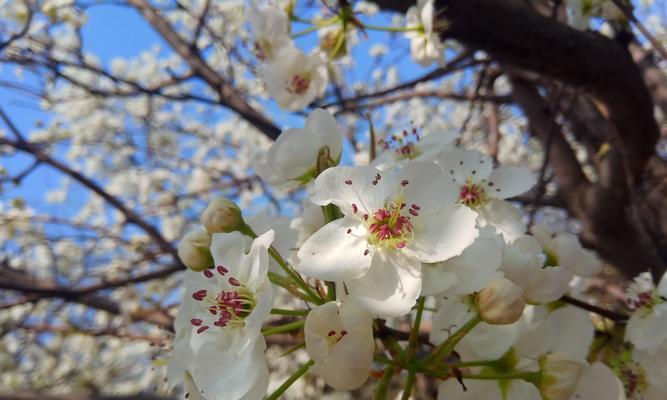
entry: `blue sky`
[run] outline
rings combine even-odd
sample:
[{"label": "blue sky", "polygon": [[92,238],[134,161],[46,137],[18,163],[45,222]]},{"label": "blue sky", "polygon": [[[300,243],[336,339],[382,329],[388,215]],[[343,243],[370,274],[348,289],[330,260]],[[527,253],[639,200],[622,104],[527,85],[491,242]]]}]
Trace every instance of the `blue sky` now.
[{"label": "blue sky", "polygon": [[[88,20],[82,31],[84,51],[95,54],[101,61],[107,68],[115,57],[133,58],[156,45],[160,45],[162,54],[169,54],[171,48],[152,29],[134,9],[110,4],[102,4],[91,7],[86,11]],[[50,204],[44,201],[44,192],[61,186],[63,175],[49,167],[42,166],[28,177],[19,188],[7,186],[3,196],[5,200],[20,197],[25,198],[30,206],[47,213],[64,212],[66,207],[68,213],[73,212],[85,201],[85,197],[78,196],[77,193],[87,196],[86,192],[73,192],[66,204]],[[38,99],[19,96],[14,92],[0,87],[0,104],[21,130],[27,133],[34,129],[38,120],[47,121],[50,115],[41,111]],[[362,40],[353,50],[358,73],[356,78],[366,76],[371,63],[368,50],[372,44],[386,42],[387,34],[382,32],[368,31],[368,40]],[[302,125],[300,117],[280,112],[273,102],[268,102],[265,109],[273,116],[278,124],[284,127]],[[15,68],[0,69],[0,80],[25,84],[38,87],[35,76],[25,71],[21,77],[17,77]],[[11,158],[1,157],[0,162],[11,174],[21,171],[32,162],[32,157],[19,155]],[[408,79],[425,72],[423,68],[417,68],[409,60],[408,56],[397,62],[403,79]],[[298,39],[298,44],[308,51],[317,44],[317,34],[313,33]],[[369,21],[376,25],[390,25],[390,16],[381,14]],[[292,27],[294,32],[299,32],[308,25],[296,24]],[[224,117],[224,110],[218,117]]]}]

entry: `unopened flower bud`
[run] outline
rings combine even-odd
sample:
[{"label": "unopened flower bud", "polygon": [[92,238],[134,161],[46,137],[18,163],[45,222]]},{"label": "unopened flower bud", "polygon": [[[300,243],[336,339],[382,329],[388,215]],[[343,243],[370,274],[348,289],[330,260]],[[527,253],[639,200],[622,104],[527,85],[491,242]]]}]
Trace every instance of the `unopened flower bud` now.
[{"label": "unopened flower bud", "polygon": [[505,278],[496,278],[489,283],[484,289],[475,296],[475,302],[480,315],[485,322],[492,325],[503,325],[510,324],[518,320],[522,315],[525,305],[524,291],[521,288]]},{"label": "unopened flower bud", "polygon": [[217,198],[211,201],[202,216],[202,222],[207,231],[211,233],[227,233],[240,230],[244,225],[244,223],[241,211],[233,201],[225,198]]},{"label": "unopened flower bud", "polygon": [[539,384],[539,389],[543,399],[548,400],[569,400],[575,391],[579,380],[589,365],[583,360],[575,358],[565,353],[556,352],[548,354],[540,358],[539,363],[540,367],[541,377]]},{"label": "unopened flower bud", "polygon": [[326,53],[330,59],[337,59],[347,55],[345,29],[336,27],[338,28],[328,30],[320,37],[320,49],[326,52]]},{"label": "unopened flower bud", "polygon": [[199,228],[188,233],[179,244],[178,249],[178,255],[182,262],[189,268],[195,271],[201,271],[212,266],[214,263],[210,250],[211,242],[212,238],[210,233],[203,229]]}]

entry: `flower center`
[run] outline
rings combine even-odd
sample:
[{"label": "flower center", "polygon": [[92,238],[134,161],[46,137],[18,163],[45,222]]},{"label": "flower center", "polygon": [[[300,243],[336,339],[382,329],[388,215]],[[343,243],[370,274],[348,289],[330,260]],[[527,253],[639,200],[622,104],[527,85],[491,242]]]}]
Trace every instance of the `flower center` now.
[{"label": "flower center", "polygon": [[654,291],[648,291],[639,293],[635,296],[626,299],[626,304],[628,309],[632,311],[639,310],[643,310],[648,312],[656,305],[662,302],[660,297],[655,295]]},{"label": "flower center", "polygon": [[[402,202],[402,195],[393,202],[389,202],[384,208],[377,209],[373,214],[372,218],[367,218],[368,228],[370,235],[368,241],[371,245],[390,247],[399,249],[404,247],[409,239],[413,237],[413,226],[409,215],[404,215],[403,211],[406,207],[406,203]],[[416,204],[412,204],[407,211],[410,215],[415,216],[419,215],[420,207]]]},{"label": "flower center", "polygon": [[417,145],[416,145],[421,138],[416,128],[414,128],[410,131],[405,130],[400,134],[390,135],[385,139],[380,139],[379,144],[386,150],[393,150],[398,159],[413,159],[420,155],[421,151]]},{"label": "flower center", "polygon": [[327,335],[327,342],[330,348],[337,344],[344,336],[348,334],[348,332],[344,329],[338,332],[335,330],[330,330]]},{"label": "flower center", "polygon": [[645,374],[642,368],[639,364],[634,363],[632,364],[629,363],[620,365],[619,374],[619,379],[623,382],[628,398],[641,398],[641,396],[635,397],[645,391],[648,385],[645,378]]},{"label": "flower center", "polygon": [[287,91],[293,94],[302,95],[307,91],[310,86],[311,78],[310,74],[304,73],[294,74],[288,82],[287,85]]},{"label": "flower center", "polygon": [[[196,332],[201,333],[209,329],[211,324],[220,328],[240,328],[246,325],[244,321],[251,313],[256,303],[254,293],[241,282],[230,275],[226,281],[225,287],[216,293],[212,293],[205,289],[199,289],[192,293],[193,299],[199,302],[207,311],[207,315],[210,320],[206,321],[200,318],[194,318],[190,321],[193,326],[197,328]],[[221,276],[225,276],[229,272],[224,266],[219,266],[215,269]],[[214,277],[213,267],[203,271],[204,276],[210,279]]]},{"label": "flower center", "polygon": [[265,60],[271,56],[271,45],[269,41],[264,39],[257,39],[254,43],[254,51],[257,58],[261,61]]},{"label": "flower center", "polygon": [[488,196],[484,188],[480,185],[473,183],[471,179],[469,178],[467,183],[460,188],[459,197],[459,202],[471,208],[475,208],[484,204],[488,201]]}]

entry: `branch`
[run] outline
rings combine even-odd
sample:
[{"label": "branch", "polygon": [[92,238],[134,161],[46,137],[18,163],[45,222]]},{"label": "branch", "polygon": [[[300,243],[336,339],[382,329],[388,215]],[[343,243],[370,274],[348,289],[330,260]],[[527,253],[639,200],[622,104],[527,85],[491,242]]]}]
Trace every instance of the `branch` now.
[{"label": "branch", "polygon": [[271,139],[276,139],[282,130],[263,115],[251,107],[239,93],[222,76],[209,66],[195,47],[186,42],[160,14],[160,13],[145,0],[127,0],[129,4],[135,7],[148,22],[188,64],[194,73],[207,83],[218,95],[220,104],[236,112],[256,128]]}]

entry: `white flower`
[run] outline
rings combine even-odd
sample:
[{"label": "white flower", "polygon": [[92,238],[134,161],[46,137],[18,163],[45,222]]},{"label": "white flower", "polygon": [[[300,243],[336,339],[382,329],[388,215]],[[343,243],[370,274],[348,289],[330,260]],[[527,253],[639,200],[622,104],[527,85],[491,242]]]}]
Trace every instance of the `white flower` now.
[{"label": "white flower", "polygon": [[349,297],[341,304],[334,302],[326,303],[311,310],[307,316],[304,329],[306,350],[315,363],[311,371],[324,379],[327,384],[338,390],[352,390],[358,388],[367,381],[373,360],[375,346],[372,327],[372,316],[364,310]]},{"label": "white flower", "polygon": [[512,243],[507,245],[503,254],[501,269],[505,276],[523,289],[526,295],[526,300],[533,304],[541,304],[550,302],[559,299],[568,289],[568,285],[573,275],[570,271],[560,266],[544,266],[542,249],[538,241],[532,236],[525,235],[515,239]]},{"label": "white flower", "polygon": [[619,367],[621,381],[625,383],[626,391],[629,399],[636,400],[664,400],[664,394],[667,393],[667,342],[664,342],[656,351],[643,351],[635,349],[632,355],[632,361],[621,363]]},{"label": "white flower", "polygon": [[437,162],[443,170],[459,188],[458,201],[476,211],[483,217],[486,223],[490,224],[503,234],[506,241],[511,241],[525,232],[525,228],[521,222],[517,211],[511,205],[503,200],[520,194],[530,189],[535,184],[535,178],[528,169],[519,167],[507,166],[494,169],[492,161],[489,157],[477,151],[471,151],[452,148],[444,151]]},{"label": "white flower", "polygon": [[435,161],[442,154],[444,150],[452,146],[454,140],[458,138],[459,132],[452,130],[448,130],[443,132],[437,131],[427,134],[422,133],[418,129],[413,127],[411,130],[405,130],[400,133],[390,135],[378,142],[383,151],[373,160],[372,165],[381,170],[386,170],[391,168],[402,162],[410,160],[423,161]]},{"label": "white flower", "polygon": [[634,311],[626,325],[625,340],[630,342],[638,349],[648,351],[654,351],[667,340],[667,274],[663,275],[656,289],[649,272],[645,272],[637,276],[629,287],[626,294],[628,306]]},{"label": "white flower", "polygon": [[[455,349],[464,360],[497,359],[507,353],[516,341],[518,332],[517,324],[503,325],[490,325],[485,322],[481,322],[470,331],[457,345]],[[476,316],[473,305],[463,296],[449,296],[439,300],[438,310],[433,314],[431,331],[428,339],[436,345],[442,343],[467,322]]]},{"label": "white flower", "polygon": [[410,46],[412,58],[423,67],[431,65],[434,61],[444,65],[444,45],[440,39],[438,30],[434,30],[435,7],[434,0],[417,0],[417,5],[409,8],[406,17],[406,27],[421,27],[421,29],[406,32],[406,37],[411,40]]},{"label": "white flower", "polygon": [[269,149],[265,161],[256,167],[257,174],[269,184],[277,187],[288,188],[311,181],[315,175],[318,153],[322,147],[328,146],[331,158],[337,162],[341,157],[343,136],[334,118],[327,110],[317,109],[310,114],[306,120],[304,128],[291,128],[283,131]]},{"label": "white flower", "polygon": [[375,316],[397,316],[407,314],[421,291],[421,263],[439,262],[458,255],[473,242],[477,234],[475,213],[463,206],[453,204],[457,192],[434,163],[413,161],[394,173],[384,173],[372,167],[336,167],[325,170],[314,182],[311,200],[317,205],[336,204],[345,216],[326,225],[307,240],[297,254],[300,261],[296,269],[308,276],[334,281],[345,281],[350,291]]},{"label": "white flower", "polygon": [[605,399],[603,400],[626,400],[626,395],[624,386],[620,379],[616,376],[612,370],[604,364],[597,362],[592,364],[590,369],[583,374],[574,393],[569,400]]},{"label": "white flower", "polygon": [[601,268],[601,264],[595,253],[582,247],[576,235],[565,232],[561,232],[550,229],[543,225],[538,225],[532,228],[532,234],[540,243],[546,256],[545,266],[561,266],[569,270],[574,274],[581,276],[589,277],[599,272]]},{"label": "white flower", "polygon": [[287,111],[298,111],[304,108],[317,98],[323,95],[329,80],[326,64],[322,53],[315,51],[308,56],[295,46],[287,46],[280,49],[273,62],[268,64],[265,72],[265,76],[268,92],[277,102],[279,107]]},{"label": "white flower", "polygon": [[[296,245],[299,233],[296,229],[291,227],[291,221],[288,217],[277,216],[269,213],[268,211],[264,210],[255,215],[246,217],[246,223],[251,227],[254,232],[265,232],[272,229],[275,233],[275,239],[272,245],[282,257],[288,260],[295,257],[296,253]],[[273,258],[269,259],[269,271],[275,273],[285,273]],[[322,214],[321,209],[318,211]]]},{"label": "white flower", "polygon": [[465,383],[467,390],[464,390],[459,382],[452,378],[441,383],[438,389],[438,400],[540,400],[541,398],[538,390],[533,384],[516,379],[503,381],[501,386],[500,382],[496,381],[466,380]]},{"label": "white flower", "polygon": [[541,376],[539,387],[543,400],[568,400],[573,394],[577,386],[581,376],[586,372],[589,367],[588,363],[584,360],[566,353],[556,352],[541,357],[539,361]]},{"label": "white flower", "polygon": [[423,281],[421,296],[429,296],[445,292],[449,295],[458,295],[469,294],[480,290],[485,287],[487,283],[497,276],[503,253],[504,242],[488,229],[484,228],[479,231],[479,236],[474,243],[464,250],[461,255],[453,257],[446,261],[433,264],[423,264],[422,269]]},{"label": "white flower", "polygon": [[261,398],[268,384],[268,369],[264,358],[265,342],[260,330],[264,320],[268,315],[273,304],[273,291],[267,277],[268,269],[268,248],[275,237],[272,230],[260,236],[250,244],[250,239],[236,232],[228,234],[214,234],[211,249],[216,267],[197,272],[185,271],[185,294],[175,322],[176,340],[173,357],[170,363],[168,373],[172,382],[182,380],[186,373],[190,374],[201,395],[208,399],[250,399]]},{"label": "white flower", "polygon": [[248,18],[252,26],[255,39],[254,46],[255,53],[258,59],[268,61],[273,61],[280,50],[285,47],[293,46],[292,41],[289,35],[289,24],[288,17],[285,12],[275,7],[270,6],[259,9],[255,1],[252,0],[248,14]]}]

